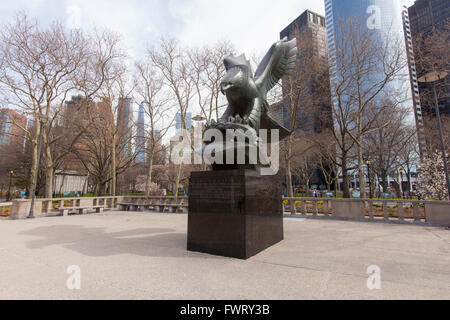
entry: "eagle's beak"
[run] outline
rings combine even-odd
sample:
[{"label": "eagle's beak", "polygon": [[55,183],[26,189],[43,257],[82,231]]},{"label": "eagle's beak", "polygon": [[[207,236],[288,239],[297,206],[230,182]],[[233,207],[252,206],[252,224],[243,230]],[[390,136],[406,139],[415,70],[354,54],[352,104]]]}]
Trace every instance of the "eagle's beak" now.
[{"label": "eagle's beak", "polygon": [[225,96],[226,91],[230,89],[231,87],[232,89],[232,84],[228,83],[221,83],[221,90],[222,94],[224,94]]}]

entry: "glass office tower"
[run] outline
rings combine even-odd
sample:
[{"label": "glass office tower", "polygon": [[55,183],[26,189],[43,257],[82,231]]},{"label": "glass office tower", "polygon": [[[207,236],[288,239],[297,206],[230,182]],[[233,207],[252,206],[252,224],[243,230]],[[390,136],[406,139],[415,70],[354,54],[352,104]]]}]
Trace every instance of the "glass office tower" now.
[{"label": "glass office tower", "polygon": [[144,103],[142,103],[139,107],[138,119],[137,126],[137,133],[136,144],[137,152],[136,161],[141,164],[145,164],[146,162],[146,154],[145,149],[146,145],[145,128],[145,110]]},{"label": "glass office tower", "polygon": [[[416,93],[418,87],[414,59],[412,52],[412,44],[407,10],[401,0],[325,0],[329,57],[331,79],[331,85],[332,89],[336,80],[339,76],[337,73],[338,68],[336,57],[337,47],[340,42],[340,35],[346,30],[341,30],[345,24],[354,23],[364,31],[368,32],[373,36],[375,40],[383,42],[392,39],[401,39],[405,51],[405,55],[408,59],[408,67],[401,73],[405,75],[405,79],[396,81],[391,84],[396,90],[404,93],[409,104],[414,111],[416,126],[417,124],[419,145],[422,154],[426,151],[425,143],[422,114],[419,96]],[[338,101],[333,96],[333,105]],[[385,76],[380,73],[380,78]]]}]

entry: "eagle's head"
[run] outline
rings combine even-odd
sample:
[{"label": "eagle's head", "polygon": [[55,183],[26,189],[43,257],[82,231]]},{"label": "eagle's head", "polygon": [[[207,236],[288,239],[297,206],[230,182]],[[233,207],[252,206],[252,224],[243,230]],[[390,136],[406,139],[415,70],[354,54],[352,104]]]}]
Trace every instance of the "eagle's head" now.
[{"label": "eagle's head", "polygon": [[238,97],[244,95],[248,98],[255,98],[259,95],[253,78],[251,66],[249,60],[247,60],[244,54],[241,55],[236,57],[232,55],[229,56],[224,59],[224,64],[227,72],[220,85],[222,93],[226,95],[228,99],[229,98]]}]

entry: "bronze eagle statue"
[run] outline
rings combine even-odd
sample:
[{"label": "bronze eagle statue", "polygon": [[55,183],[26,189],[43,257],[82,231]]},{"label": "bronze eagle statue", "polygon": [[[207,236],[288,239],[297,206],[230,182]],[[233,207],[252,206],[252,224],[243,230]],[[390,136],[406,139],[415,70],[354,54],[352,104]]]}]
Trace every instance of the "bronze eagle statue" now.
[{"label": "bronze eagle statue", "polygon": [[[257,136],[260,129],[275,130],[279,130],[279,135],[280,141],[289,135],[289,130],[284,127],[272,118],[268,113],[270,107],[267,101],[267,95],[280,80],[283,77],[292,73],[296,66],[297,54],[297,43],[296,39],[289,40],[285,38],[275,43],[274,43],[259,65],[254,75],[253,75],[250,63],[246,58],[244,54],[237,56],[230,55],[224,59],[226,74],[222,80],[220,86],[221,91],[226,97],[229,105],[223,115],[217,122],[213,121],[206,129],[217,129],[224,131],[228,129],[239,129],[245,131],[250,131]],[[212,141],[205,141],[205,143],[212,143]]]}]

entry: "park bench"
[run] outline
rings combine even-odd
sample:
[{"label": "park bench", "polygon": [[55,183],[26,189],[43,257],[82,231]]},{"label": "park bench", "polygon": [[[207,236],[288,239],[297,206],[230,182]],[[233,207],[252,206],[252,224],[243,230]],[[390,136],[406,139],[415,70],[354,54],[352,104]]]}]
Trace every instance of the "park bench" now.
[{"label": "park bench", "polygon": [[127,203],[119,203],[117,204],[118,206],[120,211],[144,211],[144,210],[149,208],[150,205],[148,204]]},{"label": "park bench", "polygon": [[68,216],[69,212],[72,211],[78,211],[79,214],[87,214],[88,212],[88,210],[95,210],[97,214],[98,213],[103,213],[105,206],[103,205],[99,205],[98,206],[94,206],[74,207],[68,207],[60,208],[59,211],[62,216]]},{"label": "park bench", "polygon": [[118,203],[119,210],[124,211],[144,211],[150,209],[150,207],[153,207],[156,211],[161,213],[165,212],[166,208],[168,209],[169,213],[177,213],[179,209],[180,210],[184,213],[188,213],[187,212],[188,205],[180,204],[148,204],[126,203]]},{"label": "park bench", "polygon": [[176,213],[181,209],[183,213],[187,213],[188,205],[180,204],[154,204],[152,205],[156,210],[158,212],[164,212],[167,207],[169,212],[170,213]]}]

